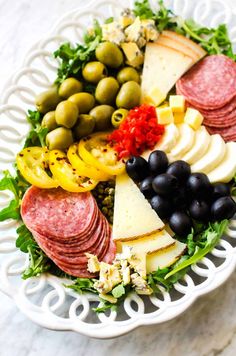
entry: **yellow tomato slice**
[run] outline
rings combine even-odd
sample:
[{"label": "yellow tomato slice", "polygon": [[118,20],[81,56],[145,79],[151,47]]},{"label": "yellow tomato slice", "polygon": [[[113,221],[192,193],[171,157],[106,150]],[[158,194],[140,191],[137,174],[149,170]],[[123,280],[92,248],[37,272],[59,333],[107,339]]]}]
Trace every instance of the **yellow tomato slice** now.
[{"label": "yellow tomato slice", "polygon": [[81,176],[77,169],[72,167],[68,160],[67,155],[63,151],[59,150],[52,150],[49,154],[49,166],[51,171],[53,175],[58,181],[60,186],[65,190],[72,192],[85,192],[94,189],[99,182],[87,177]]},{"label": "yellow tomato slice", "polygon": [[71,145],[67,153],[67,156],[73,168],[76,168],[80,174],[81,175],[100,181],[107,181],[113,178],[103,171],[89,164],[88,164],[81,159],[78,153],[78,144],[74,144],[72,145]]},{"label": "yellow tomato slice", "polygon": [[17,154],[16,160],[17,166],[21,174],[25,179],[29,183],[40,188],[46,189],[55,188],[59,186],[58,182],[54,178],[49,176],[46,171],[49,166],[49,152],[47,148],[41,147],[27,147]]},{"label": "yellow tomato slice", "polygon": [[123,173],[125,169],[125,164],[123,160],[118,160],[117,154],[115,150],[111,146],[108,141],[107,138],[108,133],[97,133],[92,135],[91,135],[80,140],[79,145],[79,155],[86,163],[91,165],[97,168],[110,175],[116,176]]}]

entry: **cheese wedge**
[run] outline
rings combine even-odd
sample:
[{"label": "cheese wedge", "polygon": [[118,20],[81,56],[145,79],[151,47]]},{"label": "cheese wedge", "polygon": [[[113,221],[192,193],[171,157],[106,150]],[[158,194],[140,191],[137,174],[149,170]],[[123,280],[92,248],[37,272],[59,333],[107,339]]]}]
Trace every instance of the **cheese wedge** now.
[{"label": "cheese wedge", "polygon": [[147,236],[137,239],[131,241],[121,242],[122,246],[122,249],[126,246],[130,247],[131,251],[132,252],[136,254],[140,254],[142,253],[149,254],[166,248],[175,244],[175,240],[164,230],[155,233],[151,235]]},{"label": "cheese wedge", "polygon": [[177,261],[179,258],[184,252],[186,248],[186,244],[177,241],[174,245],[170,247],[165,250],[160,251],[147,255],[146,263],[146,267],[147,273],[150,273],[163,268],[168,267]]},{"label": "cheese wedge", "polygon": [[[189,49],[197,55],[199,60],[204,57],[207,53],[206,52],[201,46],[197,44],[193,41],[189,39],[185,36],[175,33],[177,32],[171,31],[166,30],[162,32],[162,36],[171,39],[176,43],[181,43],[184,47]],[[187,49],[185,49],[184,51],[185,53]]]},{"label": "cheese wedge", "polygon": [[203,157],[207,151],[210,143],[211,137],[207,130],[206,130],[205,126],[202,126],[196,131],[195,136],[195,142],[193,146],[182,158],[183,161],[185,161],[190,164],[194,164],[195,162]]},{"label": "cheese wedge", "polygon": [[[173,124],[166,125],[165,128],[165,133],[155,146],[153,150],[161,150],[167,153],[171,151],[171,150],[175,145],[178,139],[179,135],[179,131],[176,125],[172,123]],[[142,157],[145,158],[147,161],[149,156],[152,151],[150,150],[143,152]]]},{"label": "cheese wedge", "polygon": [[226,183],[230,182],[230,181],[234,176],[236,172],[236,142],[229,142],[227,143],[226,144],[226,152],[221,163],[213,170],[208,173],[208,177],[211,183],[221,182]]},{"label": "cheese wedge", "polygon": [[150,97],[150,91],[154,91],[155,87],[160,94],[159,103],[156,97],[155,99],[156,105],[159,105],[164,100],[163,97],[165,97],[176,82],[195,62],[192,58],[177,50],[161,45],[157,43],[148,43],[146,46],[145,57],[143,71],[141,88],[142,90],[142,102],[145,103],[145,97]]},{"label": "cheese wedge", "polygon": [[219,134],[216,134],[211,136],[210,144],[206,153],[203,157],[191,166],[191,170],[193,173],[196,172],[204,173],[206,174],[215,169],[222,161],[224,157],[226,150],[226,145],[223,139]]},{"label": "cheese wedge", "polygon": [[177,125],[179,130],[179,138],[176,144],[169,154],[168,155],[169,161],[172,162],[177,160],[182,159],[183,155],[187,152],[193,147],[195,140],[195,131],[188,125],[184,123]]},{"label": "cheese wedge", "polygon": [[113,228],[112,235],[114,240],[130,240],[151,234],[163,229],[164,224],[140,191],[137,185],[131,180],[125,172],[124,174],[117,176],[116,181],[115,196],[114,207]]}]

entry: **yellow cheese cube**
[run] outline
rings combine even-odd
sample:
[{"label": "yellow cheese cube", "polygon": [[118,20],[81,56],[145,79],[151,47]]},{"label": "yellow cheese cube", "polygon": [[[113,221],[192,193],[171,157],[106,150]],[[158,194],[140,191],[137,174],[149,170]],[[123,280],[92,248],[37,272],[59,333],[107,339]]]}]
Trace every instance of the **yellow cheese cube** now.
[{"label": "yellow cheese cube", "polygon": [[142,103],[149,104],[154,106],[158,106],[160,104],[165,100],[166,96],[165,94],[160,91],[157,87],[155,87],[146,95],[142,98]]},{"label": "yellow cheese cube", "polygon": [[169,100],[169,104],[172,109],[173,113],[178,112],[176,113],[181,113],[185,111],[185,98],[181,95],[170,95]]},{"label": "yellow cheese cube", "polygon": [[202,123],[204,118],[203,117],[201,113],[197,110],[192,108],[188,108],[185,115],[184,120],[185,123],[189,125],[192,129],[197,130],[198,130]]},{"label": "yellow cheese cube", "polygon": [[175,112],[173,113],[174,117],[174,123],[177,124],[183,123],[185,115],[185,113],[183,112]]},{"label": "yellow cheese cube", "polygon": [[138,67],[143,64],[144,58],[143,54],[138,47],[136,43],[132,42],[128,42],[130,43],[123,43],[122,42],[121,47],[125,55],[128,64],[134,67]]},{"label": "yellow cheese cube", "polygon": [[170,107],[165,107],[163,108],[157,108],[156,110],[158,121],[159,124],[166,125],[170,124],[174,122],[174,118],[172,110]]}]

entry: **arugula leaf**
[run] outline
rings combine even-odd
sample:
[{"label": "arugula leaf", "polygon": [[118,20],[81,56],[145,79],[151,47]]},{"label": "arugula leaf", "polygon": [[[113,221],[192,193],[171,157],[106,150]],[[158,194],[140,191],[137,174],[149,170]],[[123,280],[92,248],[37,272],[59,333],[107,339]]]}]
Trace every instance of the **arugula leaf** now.
[{"label": "arugula leaf", "polygon": [[45,140],[48,130],[47,128],[41,126],[42,116],[41,112],[29,110],[28,111],[27,121],[31,124],[32,128],[29,133],[26,139],[24,146],[24,148],[34,146],[42,146],[42,147],[46,145]]},{"label": "arugula leaf", "polygon": [[232,196],[236,196],[236,173],[232,181],[231,194]]},{"label": "arugula leaf", "polygon": [[126,293],[125,288],[123,284],[121,284],[117,285],[117,286],[113,288],[112,293],[112,294],[115,298],[119,298],[125,294]]},{"label": "arugula leaf", "polygon": [[228,220],[222,220],[224,221],[213,223],[214,224],[209,224],[209,228],[202,233],[200,239],[200,243],[204,246],[202,247],[196,246],[194,254],[189,258],[181,263],[180,263],[168,273],[165,277],[168,281],[168,278],[174,275],[184,269],[185,269],[191,265],[196,263],[200,260],[216,246],[223,233],[225,230],[228,223]]},{"label": "arugula leaf", "polygon": [[94,308],[91,309],[97,313],[102,313],[106,311],[107,310],[116,310],[118,306],[117,304],[113,304],[108,302],[109,301],[102,301],[99,306],[100,307]]},{"label": "arugula leaf", "polygon": [[102,29],[98,21],[94,21],[94,25],[92,31],[88,31],[84,36],[84,45],[80,44],[73,48],[70,43],[66,43],[62,44],[58,50],[54,52],[55,58],[59,58],[61,62],[58,70],[56,82],[57,84],[61,84],[67,77],[71,76],[75,77],[79,76],[83,65],[95,57],[95,50],[101,41],[102,37]]},{"label": "arugula leaf", "polygon": [[70,285],[65,285],[65,287],[72,289],[78,293],[81,294],[84,292],[90,292],[96,294],[98,294],[97,290],[94,287],[94,282],[97,280],[86,278],[77,278],[76,280],[75,278],[74,284]]},{"label": "arugula leaf", "polygon": [[21,199],[25,191],[28,187],[28,185],[25,181],[21,176],[18,171],[16,177],[12,176],[9,171],[3,171],[4,175],[0,182],[0,191],[7,190],[11,191],[14,195],[14,199],[10,201],[9,205],[1,210],[0,213],[0,221],[3,221],[11,218],[15,220],[19,220],[20,218],[20,205]]}]

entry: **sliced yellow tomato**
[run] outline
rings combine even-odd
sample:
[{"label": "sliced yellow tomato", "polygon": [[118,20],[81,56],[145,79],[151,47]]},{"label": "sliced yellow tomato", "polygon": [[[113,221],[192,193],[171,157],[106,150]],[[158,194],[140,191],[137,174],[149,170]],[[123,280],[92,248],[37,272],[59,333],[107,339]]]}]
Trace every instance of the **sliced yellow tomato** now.
[{"label": "sliced yellow tomato", "polygon": [[49,166],[51,171],[53,175],[58,181],[60,186],[65,190],[72,192],[85,192],[94,189],[99,182],[87,177],[81,176],[77,169],[72,167],[68,160],[67,156],[62,150],[54,150],[50,151],[49,156]]},{"label": "sliced yellow tomato", "polygon": [[21,174],[25,179],[29,183],[40,188],[46,189],[55,188],[59,186],[58,182],[52,177],[47,174],[46,170],[49,166],[49,151],[44,147],[27,147],[17,154],[16,160],[17,166]]},{"label": "sliced yellow tomato", "polygon": [[92,135],[91,135],[80,140],[79,145],[79,155],[86,163],[91,165],[101,170],[107,174],[115,176],[123,173],[125,169],[125,164],[123,160],[119,160],[116,151],[112,148],[107,139],[108,133],[97,133]]},{"label": "sliced yellow tomato", "polygon": [[112,179],[112,177],[103,171],[89,164],[88,164],[81,159],[78,153],[78,144],[72,144],[69,149],[67,153],[67,156],[73,168],[76,168],[80,174],[81,175],[100,181],[107,181],[111,179]]}]

